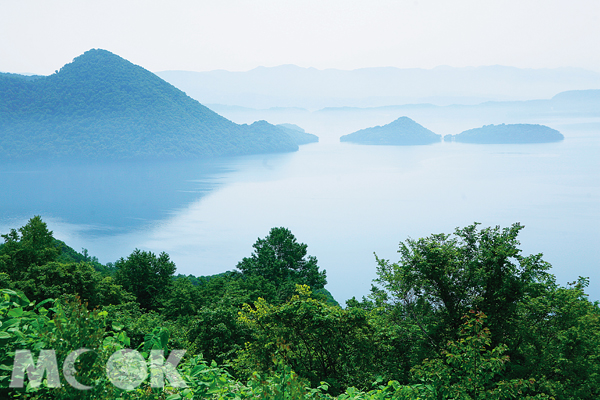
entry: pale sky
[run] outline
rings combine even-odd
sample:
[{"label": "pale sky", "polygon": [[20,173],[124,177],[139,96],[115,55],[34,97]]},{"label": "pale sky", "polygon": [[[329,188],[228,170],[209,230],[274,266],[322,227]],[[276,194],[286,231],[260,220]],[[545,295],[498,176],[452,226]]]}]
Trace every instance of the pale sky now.
[{"label": "pale sky", "polygon": [[256,67],[292,64],[304,67],[350,69],[381,66],[431,68],[441,65],[460,67],[469,66],[502,65],[530,68],[580,67],[600,72],[600,0],[367,0],[173,0],[167,1],[129,0],[0,0],[0,72],[50,74],[90,48],[106,49],[152,71],[175,70],[205,71],[219,69],[242,72]]}]

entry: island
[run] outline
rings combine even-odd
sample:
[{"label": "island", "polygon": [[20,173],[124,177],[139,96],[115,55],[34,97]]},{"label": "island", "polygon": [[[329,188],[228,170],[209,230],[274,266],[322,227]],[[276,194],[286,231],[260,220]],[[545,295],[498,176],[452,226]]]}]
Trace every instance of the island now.
[{"label": "island", "polygon": [[464,131],[456,135],[448,135],[444,136],[444,141],[449,142],[456,142],[480,144],[511,144],[534,143],[544,143],[560,141],[565,138],[559,131],[543,125],[535,124],[507,124],[493,125],[494,124]]},{"label": "island", "polygon": [[78,159],[85,160],[116,159],[175,159],[294,151],[298,150],[298,142],[306,142],[306,138],[297,141],[298,134],[290,134],[289,128],[283,128],[261,121],[248,125],[239,125],[217,114],[149,71],[105,50],[91,49],[49,76],[28,76],[13,74],[0,74],[0,160]]},{"label": "island", "polygon": [[344,136],[340,138],[340,142],[347,142],[370,145],[423,145],[441,142],[442,136],[431,131],[409,118],[404,116],[384,126],[377,126],[360,130]]}]

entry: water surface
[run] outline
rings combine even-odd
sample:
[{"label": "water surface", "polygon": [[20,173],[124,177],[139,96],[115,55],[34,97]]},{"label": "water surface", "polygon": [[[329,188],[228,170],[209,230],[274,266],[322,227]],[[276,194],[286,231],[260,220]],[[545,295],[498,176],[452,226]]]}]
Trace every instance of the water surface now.
[{"label": "water surface", "polygon": [[477,221],[486,226],[507,226],[517,221],[526,226],[519,237],[524,254],[544,253],[560,283],[576,280],[579,275],[591,277],[590,293],[594,299],[600,299],[600,163],[600,135],[594,133],[569,135],[563,142],[545,144],[489,145],[446,143],[423,146],[363,146],[344,143],[321,143],[302,146],[299,152],[195,161],[161,163],[41,164],[12,164],[0,166],[3,193],[0,199],[0,232],[20,226],[33,215],[40,214],[57,236],[76,249],[86,248],[103,263],[129,255],[134,248],[168,252],[182,274],[207,275],[233,269],[242,258],[251,255],[253,243],[275,226],[287,226],[300,242],[308,243],[308,252],[318,258],[320,267],[327,270],[328,288],[339,302],[368,294],[371,280],[376,276],[374,252],[381,257],[397,261],[398,243],[410,236],[416,238],[435,233],[447,233]]}]

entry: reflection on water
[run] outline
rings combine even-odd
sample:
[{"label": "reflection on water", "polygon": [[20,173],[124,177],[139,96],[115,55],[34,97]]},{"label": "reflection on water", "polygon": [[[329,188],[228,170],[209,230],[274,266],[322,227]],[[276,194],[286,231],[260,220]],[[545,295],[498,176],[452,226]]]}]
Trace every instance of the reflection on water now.
[{"label": "reflection on water", "polygon": [[1,201],[0,219],[23,218],[36,214],[63,219],[73,224],[82,225],[100,235],[128,232],[150,222],[166,218],[173,212],[200,198],[219,185],[221,176],[229,170],[225,159],[180,162],[119,162],[86,164],[65,162],[59,163],[8,164],[0,166],[0,176],[6,189]]},{"label": "reflection on water", "polygon": [[600,178],[598,136],[568,139],[559,143],[523,145],[476,145],[445,143],[427,146],[362,146],[347,144],[314,144],[303,146],[299,152],[212,160],[163,163],[123,163],[49,166],[13,165],[0,167],[0,177],[6,190],[1,198],[0,231],[14,226],[16,216],[21,222],[35,214],[41,214],[55,234],[76,249],[86,247],[104,263],[126,256],[136,247],[170,254],[182,274],[206,275],[232,269],[243,257],[248,256],[257,237],[264,237],[273,226],[287,226],[327,271],[328,288],[339,301],[368,294],[371,279],[375,277],[374,253],[395,261],[399,241],[441,232],[450,233],[456,227],[480,221],[485,227],[520,222],[525,225],[520,238],[525,254],[543,252],[561,283],[574,280],[580,275],[592,277],[590,291],[593,298],[599,298]]}]

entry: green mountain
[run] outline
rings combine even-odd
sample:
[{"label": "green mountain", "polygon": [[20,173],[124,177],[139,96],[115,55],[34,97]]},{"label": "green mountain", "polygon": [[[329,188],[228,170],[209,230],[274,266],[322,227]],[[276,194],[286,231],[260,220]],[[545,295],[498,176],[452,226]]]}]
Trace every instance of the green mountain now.
[{"label": "green mountain", "polygon": [[504,144],[527,143],[541,143],[561,141],[565,137],[558,131],[543,125],[533,124],[510,124],[508,125],[502,124],[500,125],[486,125],[482,127],[468,130],[456,135],[448,135],[444,136],[444,141],[453,141],[466,143],[489,144]]},{"label": "green mountain", "polygon": [[42,158],[63,159],[163,159],[294,151],[298,149],[297,143],[284,131],[263,121],[248,125],[238,125],[215,113],[149,71],[105,50],[93,49],[81,55],[52,75],[32,78],[11,74],[0,74],[0,159],[37,159]]},{"label": "green mountain", "polygon": [[389,124],[382,126],[377,126],[360,130],[350,134],[342,136],[340,142],[351,142],[360,144],[377,145],[420,145],[436,143],[441,141],[441,135],[435,133],[424,127],[407,117],[401,117]]},{"label": "green mountain", "polygon": [[318,136],[308,133],[302,128],[294,124],[285,123],[276,125],[279,128],[283,130],[292,137],[293,140],[299,145],[318,142],[319,140]]}]

